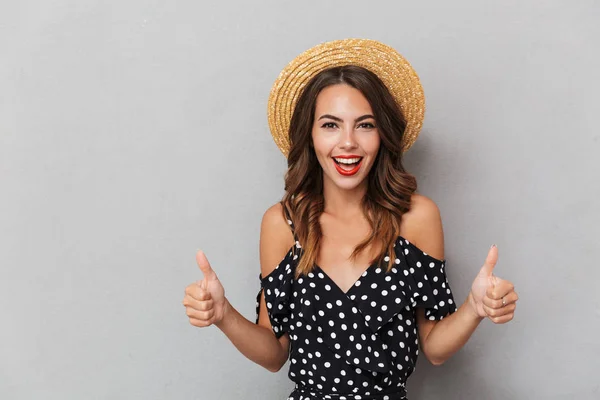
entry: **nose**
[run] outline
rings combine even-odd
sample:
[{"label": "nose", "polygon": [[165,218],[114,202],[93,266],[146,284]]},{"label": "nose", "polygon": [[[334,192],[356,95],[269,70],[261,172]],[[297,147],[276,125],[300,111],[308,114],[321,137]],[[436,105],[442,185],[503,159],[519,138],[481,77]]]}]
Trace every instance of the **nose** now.
[{"label": "nose", "polygon": [[353,127],[347,127],[341,130],[341,133],[339,147],[344,150],[354,149],[358,147]]}]

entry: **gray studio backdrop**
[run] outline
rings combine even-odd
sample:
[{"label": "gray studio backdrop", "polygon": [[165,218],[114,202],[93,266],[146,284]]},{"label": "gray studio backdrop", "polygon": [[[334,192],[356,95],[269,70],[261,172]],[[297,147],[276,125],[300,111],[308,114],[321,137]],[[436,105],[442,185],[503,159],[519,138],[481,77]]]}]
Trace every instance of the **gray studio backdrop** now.
[{"label": "gray studio backdrop", "polygon": [[464,349],[442,367],[433,367],[422,357],[409,384],[409,399],[600,399],[600,311],[598,247],[600,236],[600,137],[597,118],[600,107],[600,4],[596,1],[456,1],[452,2],[264,1],[246,2],[42,0],[0,2],[0,399],[284,399],[291,388],[285,369],[274,375],[243,358],[216,328],[200,329],[190,326],[181,303],[185,286],[201,277],[193,255],[201,247],[223,282],[231,302],[248,318],[253,319],[259,272],[258,245],[261,214],[282,196],[285,161],[269,135],[265,108],[271,84],[286,63],[303,50],[323,41],[349,37],[371,38],[390,44],[410,60],[422,79],[427,99],[426,122],[420,139],[406,155],[406,167],[418,177],[421,192],[437,201],[443,215],[449,278],[458,299],[462,301],[492,242],[500,247],[497,275],[513,281],[521,297],[515,320],[504,326],[484,321]]}]

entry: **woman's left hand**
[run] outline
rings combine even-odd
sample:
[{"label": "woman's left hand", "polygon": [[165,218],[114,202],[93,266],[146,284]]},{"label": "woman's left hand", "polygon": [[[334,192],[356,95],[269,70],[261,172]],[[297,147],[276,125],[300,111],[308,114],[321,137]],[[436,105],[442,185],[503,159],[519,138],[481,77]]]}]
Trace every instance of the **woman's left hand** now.
[{"label": "woman's left hand", "polygon": [[473,282],[470,293],[467,301],[479,318],[488,318],[496,324],[500,324],[508,322],[513,319],[518,296],[514,289],[514,285],[509,281],[499,278],[492,273],[498,258],[498,251],[495,245],[491,247],[485,262],[479,273]]}]

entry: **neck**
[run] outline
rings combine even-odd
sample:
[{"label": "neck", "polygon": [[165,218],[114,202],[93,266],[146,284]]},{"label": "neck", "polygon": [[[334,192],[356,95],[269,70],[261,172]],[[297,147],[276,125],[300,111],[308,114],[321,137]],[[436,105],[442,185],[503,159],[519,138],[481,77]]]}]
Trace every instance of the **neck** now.
[{"label": "neck", "polygon": [[344,189],[337,186],[331,181],[327,179],[324,179],[323,186],[324,208],[324,212],[329,214],[343,216],[353,215],[358,212],[362,212],[362,202],[367,190],[367,181],[366,179],[358,186],[352,189]]}]

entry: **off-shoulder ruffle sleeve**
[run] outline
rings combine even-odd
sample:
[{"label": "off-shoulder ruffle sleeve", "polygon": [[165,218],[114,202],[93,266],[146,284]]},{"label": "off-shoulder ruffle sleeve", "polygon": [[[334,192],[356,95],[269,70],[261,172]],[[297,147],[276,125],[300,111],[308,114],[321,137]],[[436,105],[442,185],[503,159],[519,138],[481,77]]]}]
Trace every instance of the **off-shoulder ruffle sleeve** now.
[{"label": "off-shoulder ruffle sleeve", "polygon": [[258,323],[260,308],[260,303],[261,295],[264,290],[264,295],[268,314],[273,331],[278,339],[285,333],[289,331],[290,317],[290,311],[293,306],[290,301],[292,293],[292,286],[294,279],[294,272],[295,261],[298,256],[294,254],[293,249],[290,250],[278,266],[268,275],[264,277],[259,273],[259,278],[261,286],[257,296],[256,309],[256,323]]},{"label": "off-shoulder ruffle sleeve", "polygon": [[430,320],[441,320],[446,316],[453,313],[457,310],[452,291],[445,270],[446,260],[440,260],[433,257],[424,252],[406,239],[401,238],[397,241],[395,249],[397,257],[405,260],[406,264],[402,271],[405,280],[408,284],[411,293],[413,306],[425,308],[425,317]]}]

